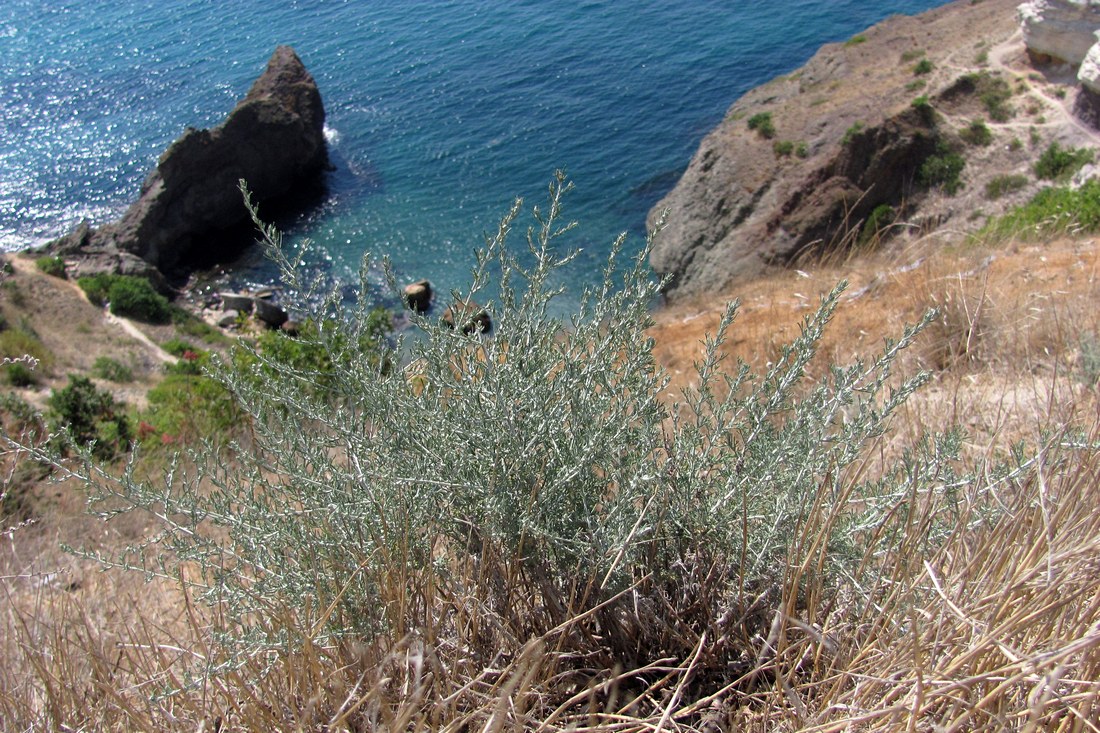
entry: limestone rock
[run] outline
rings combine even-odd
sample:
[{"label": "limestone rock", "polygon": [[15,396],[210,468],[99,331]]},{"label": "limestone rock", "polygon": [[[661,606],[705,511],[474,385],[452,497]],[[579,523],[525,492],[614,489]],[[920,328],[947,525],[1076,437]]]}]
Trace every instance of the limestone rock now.
[{"label": "limestone rock", "polygon": [[1094,42],[1085,56],[1080,65],[1077,78],[1083,87],[1094,94],[1100,94],[1100,33],[1093,33]]},{"label": "limestone rock", "polygon": [[237,182],[244,178],[258,201],[284,197],[316,179],[328,162],[323,131],[324,111],[319,90],[295,52],[289,46],[280,46],[273,53],[264,72],[221,125],[210,130],[189,129],[162,154],[158,163],[142,185],[140,197],[117,222],[84,233],[85,249],[114,250],[139,257],[166,275],[175,276],[201,266],[229,259],[251,240],[251,234],[233,231],[248,220]]},{"label": "limestone rock", "polygon": [[1032,0],[1019,6],[1018,15],[1027,49],[1032,58],[1041,62],[1061,62],[1076,66],[1083,61],[1096,40],[1094,33],[1100,26],[1100,0]]}]

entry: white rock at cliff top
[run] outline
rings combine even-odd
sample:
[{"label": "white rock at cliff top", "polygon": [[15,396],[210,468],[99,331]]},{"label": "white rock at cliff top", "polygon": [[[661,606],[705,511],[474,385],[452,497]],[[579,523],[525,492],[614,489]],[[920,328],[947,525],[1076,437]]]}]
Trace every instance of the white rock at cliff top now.
[{"label": "white rock at cliff top", "polygon": [[1094,34],[1094,38],[1097,42],[1092,46],[1082,62],[1078,72],[1078,79],[1083,86],[1096,94],[1100,94],[1100,32]]},{"label": "white rock at cliff top", "polygon": [[1033,53],[1044,54],[1076,66],[1084,60],[1097,40],[1094,34],[1100,27],[1100,0],[1033,0],[1018,6],[1018,14],[1027,48]]}]

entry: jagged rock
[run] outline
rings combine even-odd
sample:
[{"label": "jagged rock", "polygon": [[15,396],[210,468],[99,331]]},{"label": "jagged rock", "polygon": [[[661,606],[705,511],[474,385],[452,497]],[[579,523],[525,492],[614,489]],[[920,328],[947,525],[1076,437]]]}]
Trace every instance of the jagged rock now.
[{"label": "jagged rock", "polygon": [[109,246],[95,246],[90,242],[93,231],[87,221],[83,221],[69,234],[54,242],[49,248],[50,253],[65,258],[70,279],[105,274],[113,274],[142,277],[148,280],[162,294],[171,295],[174,291],[156,267],[135,255]]},{"label": "jagged rock", "polygon": [[1034,61],[1041,63],[1066,63],[1075,67],[1082,62],[1096,41],[1094,34],[1100,26],[1100,0],[1033,0],[1019,5],[1017,13],[1028,52]]},{"label": "jagged rock", "polygon": [[[140,258],[168,276],[175,276],[201,266],[232,258],[252,236],[225,236],[248,219],[237,184],[240,179],[246,180],[257,201],[279,198],[315,179],[328,162],[323,131],[324,111],[319,90],[295,52],[289,46],[280,46],[273,53],[264,72],[221,125],[209,130],[189,129],[162,154],[156,168],[143,182],[140,197],[118,221],[95,230],[86,229],[77,237],[84,242],[79,252],[112,250]],[[74,233],[48,246],[50,250],[72,249]]]},{"label": "jagged rock", "polygon": [[[924,200],[941,195],[922,182],[919,172],[924,162],[954,140],[955,132],[934,109],[951,107],[955,116],[976,116],[984,111],[975,86],[953,90],[953,99],[929,88],[926,104],[914,107],[912,59],[924,55],[938,67],[956,55],[972,58],[976,34],[961,29],[982,28],[981,38],[1000,42],[1017,32],[1013,0],[987,0],[981,4],[955,3],[913,17],[895,16],[863,32],[859,44],[831,44],[822,48],[804,67],[748,92],[730,108],[724,121],[705,138],[676,186],[649,214],[650,229],[668,212],[665,228],[657,235],[651,254],[652,268],[670,279],[665,294],[671,300],[706,296],[780,266],[790,266],[805,256],[841,248],[857,240],[867,219],[878,206],[890,206],[899,217],[917,216]],[[748,122],[758,115],[770,115],[775,137],[767,137]],[[790,143],[787,155],[777,143]]]},{"label": "jagged rock", "polygon": [[442,321],[449,327],[453,329],[457,327],[465,334],[476,332],[483,333],[489,332],[492,327],[491,320],[487,311],[474,301],[457,303],[447,308],[442,315]]},{"label": "jagged rock", "polygon": [[412,310],[418,312],[426,311],[430,306],[432,295],[432,288],[430,282],[425,279],[405,286],[403,293],[403,297],[406,305]]}]

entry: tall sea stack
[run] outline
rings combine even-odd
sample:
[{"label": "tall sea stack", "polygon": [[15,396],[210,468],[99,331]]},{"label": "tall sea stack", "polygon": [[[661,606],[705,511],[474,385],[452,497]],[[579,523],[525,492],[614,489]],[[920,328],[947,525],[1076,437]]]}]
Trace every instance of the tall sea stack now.
[{"label": "tall sea stack", "polygon": [[291,47],[278,46],[263,73],[222,124],[210,130],[189,128],[165,151],[141,187],[140,197],[118,221],[93,230],[86,224],[47,246],[51,251],[80,260],[84,271],[109,269],[121,272],[139,272],[147,265],[169,278],[181,276],[198,266],[227,260],[239,252],[241,242],[225,235],[248,220],[237,182],[244,178],[258,201],[264,201],[289,195],[315,182],[328,163],[323,127],[325,114],[318,86]]}]

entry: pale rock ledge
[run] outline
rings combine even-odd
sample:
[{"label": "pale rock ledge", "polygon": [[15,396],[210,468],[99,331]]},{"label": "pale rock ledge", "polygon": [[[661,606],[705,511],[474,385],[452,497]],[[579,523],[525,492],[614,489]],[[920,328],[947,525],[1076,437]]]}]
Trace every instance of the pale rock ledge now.
[{"label": "pale rock ledge", "polygon": [[1046,63],[1061,62],[1075,67],[1082,63],[1097,40],[1094,34],[1100,27],[1100,0],[1033,0],[1018,6],[1018,14],[1026,47],[1033,60]]}]

